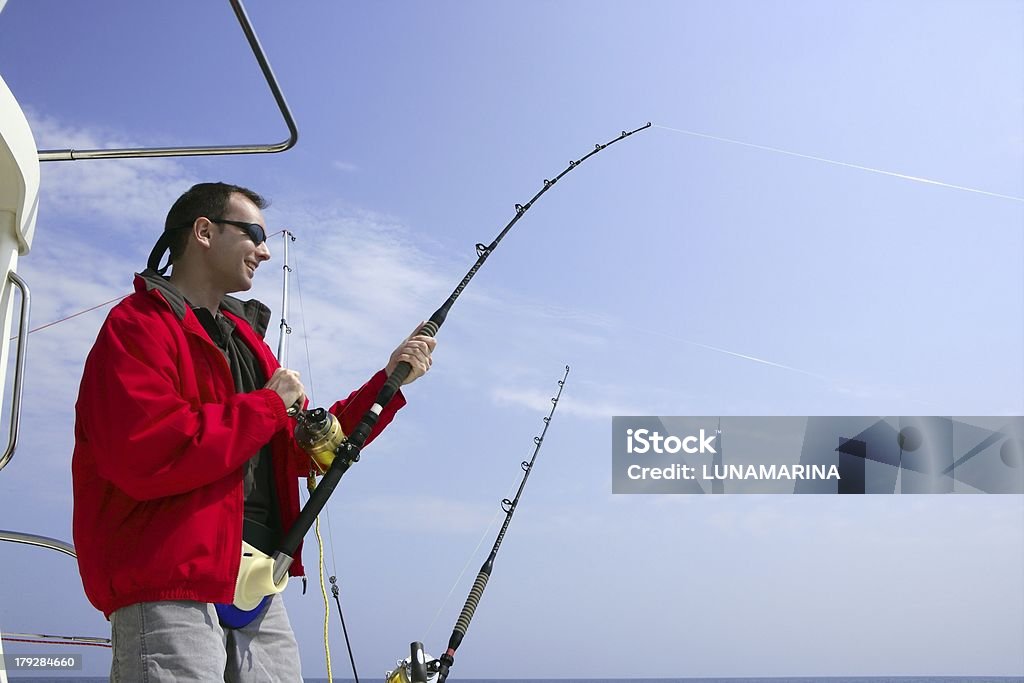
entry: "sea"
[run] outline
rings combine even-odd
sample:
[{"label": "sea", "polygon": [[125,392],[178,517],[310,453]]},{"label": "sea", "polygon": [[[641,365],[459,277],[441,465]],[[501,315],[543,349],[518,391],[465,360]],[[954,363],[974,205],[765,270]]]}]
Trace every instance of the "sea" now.
[{"label": "sea", "polygon": [[[520,679],[465,679],[449,676],[450,683],[820,683],[1024,683],[1024,677],[974,676],[932,676],[908,677],[904,676],[886,677],[785,677],[745,678],[626,678],[606,679],[584,678]],[[29,676],[9,677],[10,683],[67,683],[72,680],[81,683],[107,683],[108,677],[91,677],[77,678],[71,673],[62,677],[46,676]],[[383,677],[372,676],[359,679],[364,683],[382,683]],[[304,678],[305,683],[328,683],[328,678]],[[333,683],[355,683],[354,679],[334,677]]]}]

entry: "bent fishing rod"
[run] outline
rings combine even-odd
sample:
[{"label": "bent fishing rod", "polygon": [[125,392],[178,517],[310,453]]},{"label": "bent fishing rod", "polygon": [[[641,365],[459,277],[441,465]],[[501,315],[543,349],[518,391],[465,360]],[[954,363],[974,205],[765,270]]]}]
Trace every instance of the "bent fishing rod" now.
[{"label": "bent fishing rod", "polygon": [[[295,438],[312,454],[332,455],[330,466],[289,532],[284,537],[275,559],[274,578],[279,581],[291,564],[291,557],[343,475],[359,458],[360,450],[370,434],[382,411],[408,376],[412,366],[403,360],[397,366],[377,395],[375,403],[363,416],[350,435],[344,436],[332,415],[320,408],[300,414]],[[489,246],[479,243],[475,246],[478,258],[446,301],[432,315],[417,334],[434,337],[444,322],[452,306],[473,277],[511,229],[535,203],[563,177],[592,156],[639,131],[651,127],[649,123],[631,131],[622,131],[620,135],[605,144],[596,144],[593,150],[578,160],[571,160],[566,168],[553,179],[543,181],[543,187],[525,204],[516,204],[514,216]]]},{"label": "bent fishing rod", "polygon": [[[283,590],[295,552],[345,473],[360,458],[360,452],[383,410],[411,372],[411,364],[401,360],[376,397],[374,405],[365,413],[349,435],[344,434],[336,417],[323,408],[299,412],[295,436],[297,442],[318,463],[327,468],[320,483],[310,497],[289,531],[284,535],[277,551],[269,558],[259,553],[248,557],[244,555],[236,587],[235,604],[242,609],[253,609],[264,596]],[[513,227],[538,200],[568,173],[599,152],[640,131],[652,127],[648,123],[631,131],[623,130],[620,135],[604,144],[599,143],[588,153],[579,159],[570,161],[568,166],[554,178],[543,180],[543,186],[526,204],[515,204],[515,215],[489,245],[476,244],[477,260],[448,298],[416,334],[434,337],[444,322],[452,306],[483,264]]]},{"label": "bent fishing rod", "polygon": [[551,400],[552,406],[547,416],[543,418],[544,426],[540,434],[533,439],[535,445],[531,460],[520,463],[524,473],[515,496],[512,500],[506,499],[501,500],[501,506],[506,516],[490,552],[480,569],[451,634],[446,651],[439,659],[426,661],[423,670],[416,666],[417,652],[422,653],[422,645],[418,642],[411,643],[412,656],[410,660],[400,661],[397,670],[386,674],[386,683],[426,683],[428,673],[432,683],[444,683],[454,662],[454,655],[463,640],[490,578],[496,556],[518,505],[527,481],[532,471],[545,436],[560,399],[570,368],[567,364],[563,376],[558,382],[558,392]]}]

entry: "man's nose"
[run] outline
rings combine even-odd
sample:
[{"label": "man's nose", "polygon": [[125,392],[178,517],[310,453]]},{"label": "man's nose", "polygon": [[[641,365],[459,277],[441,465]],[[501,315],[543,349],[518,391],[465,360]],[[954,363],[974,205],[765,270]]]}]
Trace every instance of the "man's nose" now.
[{"label": "man's nose", "polygon": [[266,261],[270,259],[271,255],[268,244],[265,240],[257,247],[256,254],[257,258],[261,261]]}]

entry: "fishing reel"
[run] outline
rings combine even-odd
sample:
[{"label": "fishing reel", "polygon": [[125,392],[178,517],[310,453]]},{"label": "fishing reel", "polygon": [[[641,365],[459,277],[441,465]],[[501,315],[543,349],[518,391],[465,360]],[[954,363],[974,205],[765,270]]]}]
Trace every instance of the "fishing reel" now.
[{"label": "fishing reel", "polygon": [[415,642],[410,645],[411,655],[397,662],[394,670],[385,673],[385,683],[435,683],[438,679],[440,661],[425,653],[421,643]]},{"label": "fishing reel", "polygon": [[317,464],[323,471],[330,467],[336,456],[342,448],[347,438],[342,429],[337,417],[323,408],[316,409],[300,412],[297,416],[297,424],[294,435],[297,443]]}]

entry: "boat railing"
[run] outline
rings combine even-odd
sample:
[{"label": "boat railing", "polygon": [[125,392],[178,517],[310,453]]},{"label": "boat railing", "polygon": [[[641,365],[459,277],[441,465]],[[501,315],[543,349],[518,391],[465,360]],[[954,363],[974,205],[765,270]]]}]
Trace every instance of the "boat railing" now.
[{"label": "boat railing", "polygon": [[21,291],[21,306],[19,320],[19,329],[17,337],[15,372],[13,387],[9,443],[0,459],[0,471],[4,468],[12,458],[18,442],[20,423],[24,372],[29,328],[29,315],[31,303],[30,291],[26,282],[12,270],[7,276],[8,280]]},{"label": "boat railing", "polygon": [[76,559],[77,555],[73,545],[67,542],[43,536],[8,530],[0,530],[0,541],[5,541],[41,547],[63,553]]}]

